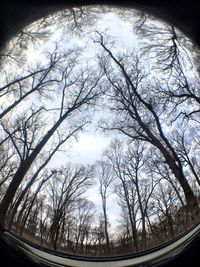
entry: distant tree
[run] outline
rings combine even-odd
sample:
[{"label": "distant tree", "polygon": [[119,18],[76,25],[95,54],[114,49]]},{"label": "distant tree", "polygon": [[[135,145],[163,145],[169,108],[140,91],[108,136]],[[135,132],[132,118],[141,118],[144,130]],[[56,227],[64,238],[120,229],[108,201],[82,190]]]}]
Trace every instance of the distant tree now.
[{"label": "distant tree", "polygon": [[106,244],[105,229],[105,225],[104,218],[103,214],[99,214],[97,218],[96,219],[95,225],[92,230],[92,243],[95,255],[96,256],[104,255],[105,250],[104,248],[105,242]]},{"label": "distant tree", "polygon": [[83,252],[87,244],[89,232],[93,231],[92,230],[92,225],[91,225],[94,220],[94,207],[95,209],[94,203],[84,198],[80,198],[76,200],[76,202],[75,207],[76,211],[74,214],[74,223],[76,226],[75,233],[74,231],[75,237],[75,246],[74,251],[77,255],[78,254],[80,248],[80,252]]},{"label": "distant tree", "polygon": [[34,205],[32,205],[32,200],[31,203],[29,205],[28,211],[25,212],[25,216],[23,217],[23,221],[21,226],[20,233],[22,236],[23,232],[24,232],[31,236],[31,237],[35,237],[35,239],[37,238],[39,230],[38,225],[39,227],[39,215],[41,208],[44,204],[45,195],[44,197],[44,195],[41,197],[35,198]]},{"label": "distant tree", "polygon": [[56,144],[55,148],[52,148],[48,155],[41,165],[37,168],[35,172],[30,179],[21,193],[18,197],[16,202],[14,203],[14,207],[12,208],[11,213],[9,216],[8,229],[10,229],[12,225],[14,217],[21,202],[24,197],[40,174],[43,171],[43,173],[46,172],[42,170],[45,168],[45,167],[50,161],[54,155],[65,142],[78,131],[83,127],[81,125],[80,129],[78,126],[77,128],[62,139]]},{"label": "distant tree", "polygon": [[[149,209],[154,191],[161,179],[158,177],[154,177],[152,173],[149,169],[148,163],[151,159],[145,148],[145,144],[138,140],[133,141],[128,147],[126,147],[127,143],[115,140],[110,146],[106,153],[107,158],[108,158],[116,176],[116,180],[121,181],[115,184],[115,190],[119,198],[119,204],[121,208],[122,218],[122,222],[124,229],[124,236],[129,244],[132,236],[134,249],[138,250],[141,249],[145,249],[147,245],[147,231],[148,224],[151,228],[150,216],[152,215]],[[139,232],[141,239],[139,242]]]},{"label": "distant tree", "polygon": [[[23,219],[23,223],[21,226],[21,233],[25,227],[27,221],[31,213],[31,211],[38,199],[41,195],[42,187],[44,187],[45,183],[54,175],[56,171],[55,172],[54,170],[49,173],[43,174],[43,176],[41,180],[37,186],[37,187],[34,193],[31,192],[30,187],[29,190],[28,189],[30,195],[31,194],[29,201],[29,202],[26,207],[26,214]],[[8,221],[8,227],[9,231],[11,229],[14,217],[13,214],[15,215],[14,210],[16,213],[15,208],[18,203],[19,203],[17,198],[16,204],[15,202],[14,207],[11,211],[11,216]],[[37,214],[39,214],[39,211],[37,211]],[[25,191],[22,191],[22,195],[23,193]],[[26,204],[25,202],[24,204]],[[41,204],[42,206],[42,203]],[[38,208],[39,210],[39,207]],[[36,213],[36,210],[35,211]]]},{"label": "distant tree", "polygon": [[115,141],[111,143],[110,147],[105,153],[106,156],[109,161],[109,162],[112,167],[114,174],[116,178],[120,183],[116,184],[115,189],[115,191],[119,198],[119,204],[124,212],[126,212],[130,221],[130,229],[132,241],[132,248],[136,251],[138,251],[137,227],[137,216],[139,208],[137,204],[137,193],[135,189],[135,185],[130,181],[127,175],[126,161],[125,161],[123,145],[119,140],[115,140]]},{"label": "distant tree", "polygon": [[92,181],[91,180],[94,174],[94,168],[91,166],[86,167],[82,166],[77,166],[73,167],[68,164],[68,165],[62,168],[56,172],[51,180],[50,185],[50,190],[51,203],[53,210],[53,216],[50,229],[50,244],[56,251],[57,247],[60,233],[60,229],[62,221],[64,220],[68,213],[75,204],[77,199],[81,197],[87,187],[91,185]]},{"label": "distant tree", "polygon": [[[165,234],[165,238],[169,239],[174,237],[175,236],[175,232],[174,228],[175,226],[174,219],[174,215],[178,206],[181,206],[178,200],[177,195],[170,183],[166,182],[163,183],[161,182],[158,187],[153,194],[153,197],[155,201],[154,203],[155,213],[158,217],[160,225],[162,226],[163,232]],[[158,234],[162,235],[162,231]]]},{"label": "distant tree", "polygon": [[99,181],[99,191],[102,203],[103,214],[104,218],[104,224],[105,230],[104,228],[106,240],[106,245],[107,245],[105,253],[108,254],[109,254],[110,245],[109,236],[108,226],[109,224],[107,212],[107,200],[110,194],[112,193],[111,188],[110,188],[115,177],[111,167],[105,162],[104,161],[101,161],[97,162],[97,177]]},{"label": "distant tree", "polygon": [[40,244],[43,245],[43,243],[47,245],[48,244],[49,234],[49,224],[48,220],[50,220],[52,215],[52,210],[49,204],[45,203],[41,203],[43,204],[40,207],[39,215],[38,232],[38,236],[40,239]]}]

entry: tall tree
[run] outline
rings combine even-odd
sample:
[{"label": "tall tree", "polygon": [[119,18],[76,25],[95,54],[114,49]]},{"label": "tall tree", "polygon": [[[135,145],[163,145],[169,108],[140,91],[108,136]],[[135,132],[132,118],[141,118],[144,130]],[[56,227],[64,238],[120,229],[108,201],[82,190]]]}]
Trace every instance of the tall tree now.
[{"label": "tall tree", "polygon": [[154,192],[160,180],[159,178],[154,178],[148,168],[147,164],[151,159],[148,154],[145,148],[145,143],[143,143],[139,140],[135,140],[127,150],[125,155],[126,173],[128,180],[132,183],[135,188],[141,220],[142,225],[142,229],[141,238],[142,236],[141,244],[141,248],[144,249],[146,248],[147,232],[147,227],[148,213],[149,203]]},{"label": "tall tree", "polygon": [[[93,103],[97,98],[99,94],[99,90],[97,89],[97,85],[101,77],[101,74],[95,75],[93,71],[83,70],[72,74],[71,74],[69,82],[68,72],[66,73],[67,77],[63,78],[65,82],[60,84],[62,94],[60,107],[58,107],[59,117],[55,118],[55,122],[46,132],[40,140],[37,140],[35,146],[30,150],[28,156],[26,153],[26,158],[21,158],[21,163],[8,187],[7,191],[2,200],[0,204],[0,222],[3,226],[5,222],[6,215],[9,205],[13,199],[17,190],[23,179],[29,170],[31,166],[38,156],[42,150],[59,128],[65,121],[75,113],[79,111],[88,105]],[[78,128],[86,124],[79,122]],[[72,71],[69,65],[70,71],[71,73]],[[65,69],[67,68],[63,66]],[[72,127],[76,127],[76,125]]]},{"label": "tall tree", "polygon": [[72,136],[78,131],[82,128],[82,124],[81,126],[76,128],[66,136],[62,139],[62,137],[53,149],[50,151],[48,156],[43,162],[37,169],[28,182],[23,190],[20,194],[17,200],[14,204],[14,206],[11,211],[11,215],[9,215],[9,218],[8,229],[10,229],[12,225],[14,218],[14,217],[21,202],[24,197],[33,184],[45,167],[50,161],[54,155],[63,144]]},{"label": "tall tree", "polygon": [[57,244],[59,239],[60,231],[60,227],[62,222],[72,206],[74,206],[75,202],[83,193],[86,188],[92,183],[91,179],[94,174],[94,170],[93,166],[83,167],[85,166],[77,166],[73,167],[69,165],[65,167],[60,169],[55,175],[52,180],[50,185],[51,187],[51,195],[53,211],[53,216],[51,225],[50,230],[50,241],[53,248],[57,250]]},{"label": "tall tree", "polygon": [[106,156],[109,161],[112,168],[116,177],[120,182],[119,184],[115,186],[115,190],[117,194],[119,197],[119,203],[122,208],[122,211],[125,211],[128,215],[128,216],[130,223],[132,241],[132,248],[136,251],[138,251],[138,247],[137,226],[137,216],[139,208],[137,204],[137,194],[135,189],[135,185],[128,179],[127,174],[126,162],[124,159],[124,152],[123,143],[118,140],[115,140],[115,141],[111,143],[110,148],[105,153]]},{"label": "tall tree", "polygon": [[[155,99],[151,99],[151,94],[147,95],[147,89],[150,93],[152,86],[149,80],[146,84],[145,81],[146,76],[142,72],[140,66],[138,57],[135,57],[128,55],[118,58],[114,54],[108,47],[102,34],[98,33],[98,38],[96,42],[102,47],[104,54],[100,61],[100,65],[104,72],[106,78],[110,87],[109,98],[111,102],[111,110],[116,112],[116,118],[112,125],[105,126],[106,129],[119,131],[131,139],[138,139],[149,143],[159,150],[173,174],[179,182],[183,190],[189,211],[193,220],[199,217],[200,211],[198,201],[183,171],[182,163],[180,158],[173,146],[173,144],[165,132],[164,123],[163,125],[162,118],[163,108],[159,110],[155,104]],[[131,59],[133,65],[127,65],[127,61],[129,64]],[[132,61],[133,57],[136,61]]]},{"label": "tall tree", "polygon": [[92,229],[92,224],[94,220],[94,207],[95,209],[94,203],[90,201],[85,198],[80,198],[76,200],[76,211],[74,215],[75,215],[74,222],[76,226],[75,233],[75,246],[74,250],[77,255],[79,248],[82,253],[84,251],[84,247],[87,246],[87,237],[90,231],[91,233]]},{"label": "tall tree", "polygon": [[107,248],[106,246],[106,254],[108,253],[109,255],[110,245],[108,229],[109,221],[108,222],[107,207],[107,200],[109,196],[112,192],[110,189],[112,183],[114,179],[114,174],[111,168],[107,163],[103,161],[99,161],[97,164],[98,168],[98,172],[99,188],[99,192],[101,197],[104,220],[104,224],[106,241]]}]

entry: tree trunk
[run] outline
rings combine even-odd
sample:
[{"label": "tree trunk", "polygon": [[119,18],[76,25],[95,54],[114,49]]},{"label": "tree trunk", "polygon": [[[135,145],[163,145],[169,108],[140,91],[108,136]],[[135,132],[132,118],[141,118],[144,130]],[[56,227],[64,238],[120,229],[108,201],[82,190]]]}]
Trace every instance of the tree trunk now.
[{"label": "tree trunk", "polygon": [[5,220],[8,208],[14,197],[17,190],[19,186],[29,169],[32,164],[40,152],[46,144],[57,129],[61,124],[67,117],[71,112],[74,109],[69,109],[52,127],[43,138],[37,146],[33,151],[29,157],[25,159],[19,167],[8,187],[8,188],[0,204],[0,224],[5,227]]},{"label": "tree trunk", "polygon": [[[35,180],[35,179],[37,176],[37,174],[33,176],[30,181],[24,189],[20,196],[19,197],[12,211],[11,210],[11,215],[8,221],[8,230],[10,230],[11,229],[14,218],[14,217],[21,202],[23,198]],[[40,190],[43,185],[53,174],[52,172],[50,175],[41,181],[35,193],[32,201],[31,202],[31,206],[33,206],[35,200]]]},{"label": "tree trunk", "polygon": [[108,222],[106,210],[106,199],[104,199],[106,198],[102,199],[103,205],[103,212],[105,224],[104,226],[106,241],[106,254],[109,254],[110,252],[110,244],[108,230]]},{"label": "tree trunk", "polygon": [[59,236],[60,228],[60,222],[61,214],[58,214],[62,211],[56,211],[58,212],[54,215],[53,222],[50,229],[50,246],[55,250],[57,249],[57,245]]}]

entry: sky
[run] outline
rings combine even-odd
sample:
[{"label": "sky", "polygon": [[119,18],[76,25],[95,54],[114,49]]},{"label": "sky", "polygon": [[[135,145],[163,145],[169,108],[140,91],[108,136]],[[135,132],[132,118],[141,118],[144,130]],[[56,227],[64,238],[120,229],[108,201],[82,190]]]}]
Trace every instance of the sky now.
[{"label": "sky", "polygon": [[[130,22],[124,21],[116,14],[109,12],[110,13],[101,14],[99,20],[91,27],[86,27],[85,31],[87,34],[80,37],[76,35],[72,36],[69,34],[64,34],[60,29],[56,29],[55,25],[52,25],[52,34],[49,40],[39,47],[30,46],[30,47],[27,51],[27,57],[29,64],[36,62],[38,62],[34,59],[42,58],[41,55],[44,51],[51,51],[54,49],[54,45],[57,40],[59,42],[59,46],[65,50],[69,48],[80,47],[84,47],[83,57],[82,60],[87,61],[92,64],[94,57],[99,51],[99,47],[93,43],[92,36],[94,36],[94,29],[99,31],[106,32],[115,39],[121,42],[121,50],[125,49],[132,48],[137,45],[137,39],[132,30],[132,25]],[[104,150],[115,136],[111,135],[110,138],[108,135],[104,135],[101,131],[97,130],[97,125],[98,121],[97,117],[101,119],[101,114],[105,117],[105,111],[97,111],[93,117],[91,125],[83,133],[79,133],[78,141],[74,141],[74,143],[71,147],[70,152],[70,161],[77,163],[91,163],[96,160],[98,160]],[[61,159],[59,155],[59,163]]]},{"label": "sky", "polygon": [[[52,24],[49,28],[51,32],[49,39],[39,43],[39,46],[30,45],[27,50],[27,62],[31,67],[40,62],[45,63],[44,51],[54,51],[56,41],[59,45],[59,48],[62,52],[79,47],[83,49],[83,52],[81,58],[81,64],[83,65],[88,63],[91,66],[96,64],[96,55],[101,53],[100,46],[92,41],[97,37],[95,31],[103,32],[112,37],[113,40],[117,41],[117,49],[114,44],[111,49],[116,53],[122,53],[127,51],[137,51],[139,46],[137,36],[133,33],[134,13],[133,11],[133,17],[129,20],[122,19],[117,13],[111,12],[106,12],[98,15],[98,18],[94,24],[84,27],[80,35],[72,35],[68,32],[56,26],[56,24]],[[98,119],[105,118],[110,115],[108,110],[97,109],[91,117],[91,123],[83,132],[79,132],[77,139],[70,142],[65,152],[60,151],[54,155],[49,165],[51,167],[55,167],[65,165],[66,162],[70,162],[74,164],[92,164],[101,159],[103,151],[108,147],[112,140],[119,136],[115,133],[110,133],[104,134],[98,127]],[[111,194],[108,199],[107,204],[107,211],[109,220],[111,224],[111,231],[114,231],[115,227],[119,224],[120,208],[115,194]],[[102,213],[101,199],[99,193],[99,185],[98,182],[93,187],[89,188],[85,194],[86,198],[94,203],[98,213]],[[54,105],[56,105],[56,101],[55,99]],[[60,104],[58,101],[58,107]]]},{"label": "sky", "polygon": [[[96,63],[94,59],[99,51],[99,47],[92,41],[95,36],[94,30],[106,33],[117,41],[121,43],[120,52],[122,52],[128,49],[133,49],[137,47],[137,39],[132,30],[132,23],[123,20],[116,14],[109,12],[110,13],[101,14],[95,24],[84,29],[85,33],[81,37],[74,35],[70,35],[66,31],[64,35],[62,30],[56,29],[55,25],[51,26],[52,35],[50,36],[49,40],[39,47],[30,46],[30,47],[27,51],[27,59],[29,64],[33,64],[37,63],[36,58],[44,62],[45,60],[42,55],[44,51],[52,51],[55,46],[55,42],[58,42],[61,50],[72,49],[76,47],[84,47],[82,59],[82,63],[88,61],[91,65]],[[103,151],[107,148],[111,141],[116,138],[116,134],[105,134],[97,127],[99,118],[100,120],[103,116],[105,118],[109,111],[97,110],[93,116],[91,123],[86,130],[78,134],[78,139],[70,143],[70,148],[67,153],[63,152],[58,152],[53,158],[50,164],[51,167],[63,165],[67,162],[70,162],[76,164],[92,164],[101,159]],[[111,232],[113,232],[119,223],[120,208],[117,202],[117,195],[111,194],[107,201],[107,211],[109,220],[111,224]],[[86,191],[85,196],[94,203],[97,212],[102,213],[101,199],[99,193],[98,182],[96,185]]]}]

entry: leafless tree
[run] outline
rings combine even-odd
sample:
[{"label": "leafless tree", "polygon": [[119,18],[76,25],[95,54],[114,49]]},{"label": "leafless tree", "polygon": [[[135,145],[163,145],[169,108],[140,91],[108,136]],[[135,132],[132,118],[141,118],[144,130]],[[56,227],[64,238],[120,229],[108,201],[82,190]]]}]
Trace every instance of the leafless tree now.
[{"label": "leafless tree", "polygon": [[[143,12],[134,27],[135,32],[141,36],[141,48],[143,52],[147,57],[153,66],[152,69],[161,69],[161,79],[164,79],[167,85],[165,88],[160,87],[156,88],[156,92],[160,95],[160,101],[167,103],[171,102],[173,112],[177,115],[173,116],[176,118],[180,116],[184,118],[193,118],[195,114],[199,113],[199,109],[200,99],[198,89],[198,77],[199,73],[198,68],[198,62],[196,65],[196,60],[199,56],[200,53],[193,42],[172,25],[162,22],[158,23],[156,19]],[[188,104],[192,104],[190,109],[188,109]]]},{"label": "leafless tree", "polygon": [[49,221],[52,217],[52,213],[53,213],[50,205],[49,204],[44,202],[44,203],[41,204],[39,213],[39,217],[38,222],[39,220],[38,227],[38,236],[40,240],[40,245],[41,245],[45,244],[46,246],[48,245],[49,237],[49,230],[50,224],[49,226]]},{"label": "leafless tree", "polygon": [[[54,119],[55,123],[50,126],[48,130],[46,130],[43,136],[39,140],[34,137],[34,132],[30,133],[31,140],[29,141],[32,143],[27,146],[26,137],[26,133],[22,127],[21,134],[26,138],[22,140],[23,144],[23,155],[21,155],[21,151],[19,151],[19,148],[15,146],[15,141],[13,144],[19,156],[21,161],[20,165],[8,187],[7,191],[2,200],[0,206],[1,220],[1,224],[4,225],[5,218],[9,205],[14,197],[17,190],[24,177],[29,170],[31,166],[46,145],[52,137],[57,131],[64,123],[67,119],[71,118],[74,113],[79,113],[81,108],[83,108],[90,104],[96,100],[99,94],[99,90],[97,90],[97,85],[101,77],[101,74],[96,76],[93,71],[84,70],[80,70],[79,73],[73,73],[69,65],[71,75],[70,76],[70,80],[69,82],[68,71],[65,77],[62,81],[63,83],[59,84],[61,92],[61,101],[60,105],[57,109],[57,118]],[[80,129],[84,126],[86,122],[82,120],[81,122],[74,122],[74,123],[69,130],[71,134],[74,130],[75,132],[76,127]],[[30,119],[32,119],[41,112],[43,111],[47,113],[50,112],[46,108],[42,107],[35,111],[31,114]],[[13,139],[13,134],[2,122],[2,126],[4,130],[8,135],[11,140]],[[66,70],[65,66],[62,67]],[[77,123],[79,125],[73,125]],[[71,137],[70,133],[68,137]],[[34,148],[32,146],[34,142]],[[38,130],[38,127],[35,129]]]},{"label": "leafless tree", "polygon": [[[37,94],[41,98],[49,97],[53,87],[56,88],[58,83],[62,83],[63,79],[67,79],[71,72],[73,67],[73,63],[75,63],[75,58],[70,58],[74,52],[69,50],[68,54],[58,52],[57,44],[55,49],[51,54],[50,52],[46,53],[46,63],[40,63],[38,67],[32,68],[29,66],[23,68],[24,73],[15,74],[13,75],[9,73],[5,75],[5,83],[0,89],[0,97],[1,101],[5,101],[9,105],[5,105],[1,111],[0,116],[0,120],[9,113],[18,106],[26,101],[28,102],[31,96],[35,98]],[[67,66],[61,69],[61,64]],[[17,73],[17,71],[14,72]]]},{"label": "leafless tree", "polygon": [[118,58],[109,48],[103,35],[97,32],[97,43],[103,48],[103,55],[100,59],[100,65],[104,72],[106,78],[111,89],[108,93],[108,98],[111,103],[110,110],[115,113],[116,117],[112,125],[105,125],[104,128],[108,130],[114,130],[122,133],[133,141],[135,139],[142,140],[150,144],[159,150],[162,156],[172,172],[180,184],[184,192],[185,198],[193,220],[199,216],[199,206],[197,198],[194,194],[188,181],[184,174],[182,162],[178,154],[174,148],[172,142],[165,132],[161,114],[163,113],[163,109],[159,110],[156,108],[155,103],[150,94],[147,94],[147,88],[149,91],[152,87],[149,81],[145,84],[146,75],[142,73],[140,66],[138,57],[134,58],[135,61],[132,61],[132,66],[127,65],[127,59],[130,60],[130,55],[123,56]]},{"label": "leafless tree", "polygon": [[169,167],[163,159],[161,154],[159,152],[152,148],[149,152],[150,153],[151,161],[148,162],[148,169],[150,174],[155,177],[160,181],[160,180],[164,180],[170,183],[176,193],[179,200],[182,206],[185,206],[186,202],[185,204],[184,194],[182,189],[179,183],[174,177]]},{"label": "leafless tree", "polygon": [[15,160],[15,155],[9,148],[9,144],[5,144],[7,145],[1,145],[0,148],[0,190],[5,183],[9,182],[10,179],[13,175],[17,167],[17,163]]},{"label": "leafless tree", "polygon": [[[166,182],[163,183],[161,182],[158,187],[155,191],[153,195],[154,200],[155,198],[154,206],[155,210],[154,210],[158,217],[160,225],[163,227],[163,232],[165,236],[165,238],[169,239],[174,237],[175,233],[175,224],[173,220],[174,215],[176,211],[176,207],[181,205],[180,204],[178,200],[177,195],[170,183]],[[160,236],[161,234],[160,230],[159,233],[157,232]]]},{"label": "leafless tree", "polygon": [[121,183],[115,186],[115,190],[118,196],[119,196],[120,201],[119,203],[123,210],[126,210],[128,217],[130,221],[131,230],[131,234],[134,246],[131,247],[137,251],[138,250],[137,229],[137,224],[136,226],[137,221],[138,205],[136,204],[137,202],[137,194],[134,185],[130,181],[127,176],[126,162],[125,162],[124,158],[123,147],[119,140],[115,140],[110,146],[110,150],[106,150],[105,154],[108,160],[109,160],[113,170],[116,177],[120,182]]},{"label": "leafless tree", "polygon": [[78,166],[74,167],[68,165],[61,169],[56,173],[51,181],[50,185],[51,189],[50,195],[54,214],[53,215],[52,221],[50,229],[50,242],[54,249],[58,248],[57,247],[57,243],[59,239],[60,231],[60,227],[62,222],[69,211],[75,203],[76,200],[82,195],[84,191],[91,183],[91,179],[94,174],[94,168],[91,166],[86,167],[82,166]]},{"label": "leafless tree", "polygon": [[144,12],[139,12],[140,14],[133,27],[134,32],[141,37],[140,41],[142,46],[143,53],[154,52],[149,54],[149,57],[154,60],[158,64],[156,68],[160,68],[163,71],[168,71],[171,75],[173,70],[178,71],[180,66],[187,60],[189,65],[194,65],[192,57],[192,53],[198,53],[198,50],[192,40],[186,36],[179,30],[172,25],[163,21],[159,21],[157,18],[150,15]]},{"label": "leafless tree", "polygon": [[[148,161],[148,157],[145,153],[145,144],[142,144],[140,141],[136,140],[129,148],[127,152],[125,157],[126,165],[126,172],[127,176],[130,181],[135,186],[135,190],[137,195],[138,204],[141,217],[142,227],[142,241],[143,249],[147,248],[146,247],[146,238],[147,240],[146,233],[146,222],[148,211],[148,203],[154,190],[156,186],[159,181],[154,182],[153,178],[149,175],[149,177],[145,179],[145,165]],[[149,184],[150,186],[147,185]]]},{"label": "leafless tree", "polygon": [[112,192],[111,185],[115,177],[114,178],[114,174],[111,168],[106,162],[100,161],[97,163],[98,169],[97,173],[100,186],[99,187],[100,196],[101,196],[102,205],[104,220],[104,224],[105,230],[104,228],[105,234],[107,247],[106,248],[106,254],[108,253],[109,255],[109,245],[110,247],[108,225],[109,225],[107,211],[107,200],[109,196]]},{"label": "leafless tree", "polygon": [[[31,192],[29,187],[30,196],[29,203],[26,207],[26,214],[23,219],[23,223],[21,226],[21,233],[25,227],[25,226],[30,214],[31,214],[32,206],[33,208],[36,201],[37,203],[38,197],[42,197],[41,196],[42,187],[44,187],[45,183],[54,175],[56,171],[54,170],[52,170],[49,174],[45,173],[47,174],[44,173],[42,178],[39,182],[34,193]],[[21,196],[20,194],[20,196],[14,204],[14,208],[12,209],[11,210],[11,214],[8,221],[8,229],[11,229],[14,218],[15,215],[17,211],[16,206],[17,205],[19,205],[19,199]],[[23,193],[25,191],[22,191],[22,195]],[[38,213],[40,212],[38,211],[37,211]],[[42,206],[42,203],[41,204]]]},{"label": "leafless tree", "polygon": [[96,217],[96,221],[95,225],[92,230],[92,244],[93,248],[95,251],[96,256],[103,255],[104,255],[105,251],[105,249],[104,247],[106,243],[105,230],[104,232],[105,226],[104,218],[103,214],[99,214],[97,218]]},{"label": "leafless tree", "polygon": [[32,237],[35,237],[36,240],[39,231],[38,227],[39,223],[39,214],[41,209],[44,204],[45,195],[44,197],[44,195],[41,197],[35,198],[34,204],[33,206],[32,199],[29,205],[28,210],[25,212],[21,226],[20,232],[21,236],[23,232],[27,233],[28,234]]},{"label": "leafless tree", "polygon": [[62,139],[60,138],[61,139],[56,145],[49,153],[49,154],[43,162],[37,169],[30,179],[21,193],[18,197],[16,203],[15,201],[14,206],[11,211],[11,215],[9,217],[8,229],[10,229],[12,225],[13,220],[19,206],[22,200],[31,187],[42,171],[45,172],[43,170],[45,167],[50,161],[54,155],[63,144],[72,136],[79,130],[81,129],[79,127],[77,128]]},{"label": "leafless tree", "polygon": [[44,42],[47,41],[50,36],[52,32],[51,27],[49,27],[52,22],[52,16],[47,17],[49,18],[45,17],[40,19],[30,25],[27,26],[23,28],[13,36],[10,36],[10,39],[1,50],[0,55],[0,63],[1,67],[4,67],[4,65],[9,65],[16,64],[16,66],[22,66],[26,61],[26,56],[25,55],[27,51],[30,47],[32,45],[38,44],[39,45]]},{"label": "leafless tree", "polygon": [[76,224],[76,228],[74,233],[75,237],[75,245],[74,252],[77,254],[80,248],[80,252],[83,252],[85,247],[87,246],[88,238],[89,238],[89,234],[92,230],[92,226],[91,225],[94,220],[94,209],[95,207],[93,203],[84,198],[80,198],[76,200],[76,210],[77,210],[74,215],[75,216],[74,221],[75,226]]},{"label": "leafless tree", "polygon": [[13,36],[11,36],[10,40],[6,43],[5,47],[1,50],[0,57],[0,62],[1,66],[10,64],[11,65],[15,64],[19,66],[26,63],[26,54],[32,46],[39,47],[49,40],[52,36],[56,30],[62,30],[63,34],[69,34],[73,35],[75,34],[81,35],[83,27],[89,26],[93,24],[99,15],[99,11],[105,11],[107,8],[99,6],[98,9],[92,6],[80,6],[76,7],[67,8],[62,10],[48,15],[23,28]]},{"label": "leafless tree", "polygon": [[59,20],[62,20],[67,27],[67,29],[70,33],[74,35],[75,34],[81,35],[81,33],[83,29],[83,27],[91,26],[96,20],[98,16],[98,12],[99,11],[103,9],[103,7],[99,7],[98,6],[98,11],[94,9],[96,8],[94,8],[89,6],[81,6],[77,7],[72,7],[61,11],[58,15]]},{"label": "leafless tree", "polygon": [[200,185],[199,172],[198,163],[198,159],[197,161],[198,155],[198,146],[195,139],[197,138],[191,138],[189,134],[187,134],[186,130],[182,129],[179,129],[178,131],[177,129],[174,135],[174,138],[176,149],[178,152],[184,163],[188,166],[191,173],[194,177],[198,185],[199,187]]},{"label": "leafless tree", "polygon": [[[128,148],[126,148],[126,142],[123,143],[116,140],[110,147],[106,154],[111,163],[112,168],[114,169],[118,178],[121,181],[115,185],[115,190],[120,199],[119,203],[122,209],[122,215],[124,228],[124,233],[126,236],[126,240],[130,242],[130,231],[132,236],[135,240],[134,245],[136,250],[145,249],[147,245],[147,226],[151,227],[151,222],[150,217],[153,215],[149,212],[149,208],[151,201],[152,195],[158,183],[160,182],[161,178],[157,177],[155,178],[152,173],[149,169],[147,164],[149,160],[151,160],[145,148],[145,144],[140,141],[136,140],[130,144]],[[138,239],[138,234],[140,234],[140,228],[141,230],[141,239],[139,243]]]}]

